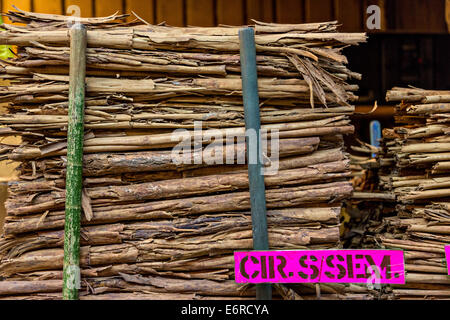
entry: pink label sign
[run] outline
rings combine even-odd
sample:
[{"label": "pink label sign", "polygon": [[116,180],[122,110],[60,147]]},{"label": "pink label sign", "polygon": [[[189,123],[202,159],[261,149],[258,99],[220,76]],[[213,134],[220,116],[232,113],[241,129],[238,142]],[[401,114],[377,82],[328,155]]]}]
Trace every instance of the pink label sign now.
[{"label": "pink label sign", "polygon": [[445,252],[447,264],[448,271],[448,275],[450,275],[450,245],[449,245],[445,247]]},{"label": "pink label sign", "polygon": [[235,264],[235,279],[237,283],[368,283],[405,284],[404,254],[402,250],[300,250],[296,251],[260,251],[234,252]]}]

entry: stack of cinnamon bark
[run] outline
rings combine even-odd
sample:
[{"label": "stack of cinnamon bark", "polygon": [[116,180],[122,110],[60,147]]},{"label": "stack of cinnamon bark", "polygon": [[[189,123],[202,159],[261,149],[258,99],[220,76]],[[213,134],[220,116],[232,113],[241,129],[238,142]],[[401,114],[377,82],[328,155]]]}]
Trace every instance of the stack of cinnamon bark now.
[{"label": "stack of cinnamon bark", "polygon": [[[162,25],[154,26],[137,21],[126,24],[117,21],[121,16],[103,18],[80,18],[88,29],[84,156],[83,171],[84,182],[81,245],[82,299],[157,299],[252,298],[255,293],[253,288],[235,284],[233,251],[252,250],[252,232],[244,138],[245,130],[240,73],[238,27],[178,28]],[[365,41],[365,34],[337,33],[337,22],[294,25],[257,23],[251,27],[255,28],[263,136],[269,138],[265,155],[266,172],[277,169],[265,176],[270,249],[321,249],[339,247],[339,220],[342,201],[352,194],[349,161],[343,149],[343,135],[354,132],[350,122],[357,86],[346,82],[361,76],[347,69],[342,48]],[[39,299],[61,299],[62,276],[69,54],[69,17],[16,11],[7,13],[9,18],[26,26],[2,25],[0,43],[19,45],[18,58],[1,63],[0,77],[11,82],[0,89],[0,101],[9,103],[9,113],[0,117],[0,134],[22,136],[21,146],[0,144],[1,159],[20,161],[19,180],[10,183],[5,232],[0,241],[0,298]],[[352,285],[322,285],[320,298],[369,298],[365,288]],[[278,293],[285,298],[316,298],[317,287],[305,285],[293,287],[276,286]],[[231,138],[232,150],[224,145]]]},{"label": "stack of cinnamon bark", "polygon": [[389,190],[385,190],[380,187],[379,174],[384,169],[384,164],[381,158],[382,149],[361,141],[359,141],[359,145],[353,145],[349,147],[352,151],[350,158],[350,162],[352,173],[352,181],[354,188],[354,192],[351,198],[345,201],[345,212],[347,217],[344,223],[344,231],[343,238],[345,247],[357,249],[364,248],[374,248],[378,247],[375,238],[378,233],[383,230],[383,218],[392,215],[395,211],[395,195]]},{"label": "stack of cinnamon bark", "polygon": [[384,131],[384,143],[386,147],[386,159],[394,158],[395,166],[381,178],[384,187],[392,189],[397,198],[397,216],[384,219],[387,226],[386,233],[379,237],[384,247],[403,249],[405,253],[406,265],[406,284],[393,288],[393,297],[403,299],[423,298],[436,299],[448,299],[450,295],[450,279],[447,274],[444,246],[450,244],[450,172],[449,168],[450,154],[449,124],[450,114],[450,91],[436,91],[411,88],[395,88],[387,93],[387,100],[400,103],[396,109],[396,119],[397,127]]}]

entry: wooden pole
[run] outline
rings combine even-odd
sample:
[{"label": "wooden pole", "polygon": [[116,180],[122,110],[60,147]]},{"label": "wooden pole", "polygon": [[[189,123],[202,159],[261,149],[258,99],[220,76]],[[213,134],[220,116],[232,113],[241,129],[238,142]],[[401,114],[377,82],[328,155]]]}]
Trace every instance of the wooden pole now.
[{"label": "wooden pole", "polygon": [[70,78],[69,93],[67,151],[66,199],[65,206],[65,227],[64,250],[63,283],[63,299],[68,300],[74,300],[78,299],[78,290],[80,287],[80,260],[79,256],[80,248],[80,223],[81,209],[82,175],[83,141],[84,131],[83,125],[84,117],[85,79],[86,59],[86,44],[87,35],[86,28],[77,22],[70,30],[70,43],[71,47],[70,56]]},{"label": "wooden pole", "polygon": [[[246,137],[247,145],[248,172],[251,208],[253,237],[253,244],[254,250],[269,250],[267,223],[266,204],[264,176],[262,175],[261,152],[261,139],[260,130],[261,126],[260,119],[259,101],[257,75],[256,54],[254,32],[253,28],[244,28],[239,30],[241,66],[242,82],[245,124],[247,132],[251,131],[251,135]],[[272,289],[270,284],[261,284],[256,286],[256,298],[259,300],[270,300],[272,296]],[[253,142],[250,136],[253,136]]]}]

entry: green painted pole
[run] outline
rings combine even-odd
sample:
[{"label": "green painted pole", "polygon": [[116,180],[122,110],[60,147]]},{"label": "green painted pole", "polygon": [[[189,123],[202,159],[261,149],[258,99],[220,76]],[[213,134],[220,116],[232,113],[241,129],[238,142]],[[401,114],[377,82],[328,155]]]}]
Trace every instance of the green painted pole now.
[{"label": "green painted pole", "polygon": [[67,145],[66,199],[65,206],[65,227],[64,250],[63,283],[63,299],[68,300],[77,300],[80,286],[80,260],[79,255],[81,203],[82,185],[82,167],[83,149],[84,127],[83,129],[84,115],[85,81],[86,59],[86,37],[87,33],[85,27],[81,24],[77,23],[70,30],[70,72],[69,93]]},{"label": "green painted pole", "polygon": [[[247,137],[246,136],[247,148],[248,171],[252,221],[253,241],[254,250],[269,250],[267,223],[266,203],[264,177],[262,173],[261,152],[262,154],[260,129],[261,125],[260,119],[259,100],[257,77],[256,52],[254,34],[253,28],[244,28],[239,30],[240,48],[240,55],[242,82],[244,113]],[[270,284],[258,284],[256,287],[256,298],[259,300],[270,300],[272,297],[272,289]]]}]

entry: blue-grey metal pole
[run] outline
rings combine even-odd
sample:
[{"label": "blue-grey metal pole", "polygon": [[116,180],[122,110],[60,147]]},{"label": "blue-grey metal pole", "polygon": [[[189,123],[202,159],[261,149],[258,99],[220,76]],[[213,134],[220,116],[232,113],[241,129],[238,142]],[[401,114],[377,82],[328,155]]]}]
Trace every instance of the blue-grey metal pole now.
[{"label": "blue-grey metal pole", "polygon": [[[240,48],[240,55],[242,82],[242,86],[245,121],[247,135],[246,139],[250,198],[251,206],[253,241],[254,250],[269,250],[268,237],[265,190],[264,177],[262,173],[261,154],[260,117],[258,87],[257,78],[256,55],[254,32],[253,28],[244,28],[239,30]],[[272,289],[270,284],[258,284],[256,287],[256,298],[259,300],[270,300],[272,297]]]},{"label": "blue-grey metal pole", "polygon": [[[380,147],[381,133],[381,125],[379,121],[377,120],[375,120],[370,122],[370,133],[371,145],[372,145],[378,148]],[[372,155],[372,158],[376,158],[376,154],[374,152]]]}]

